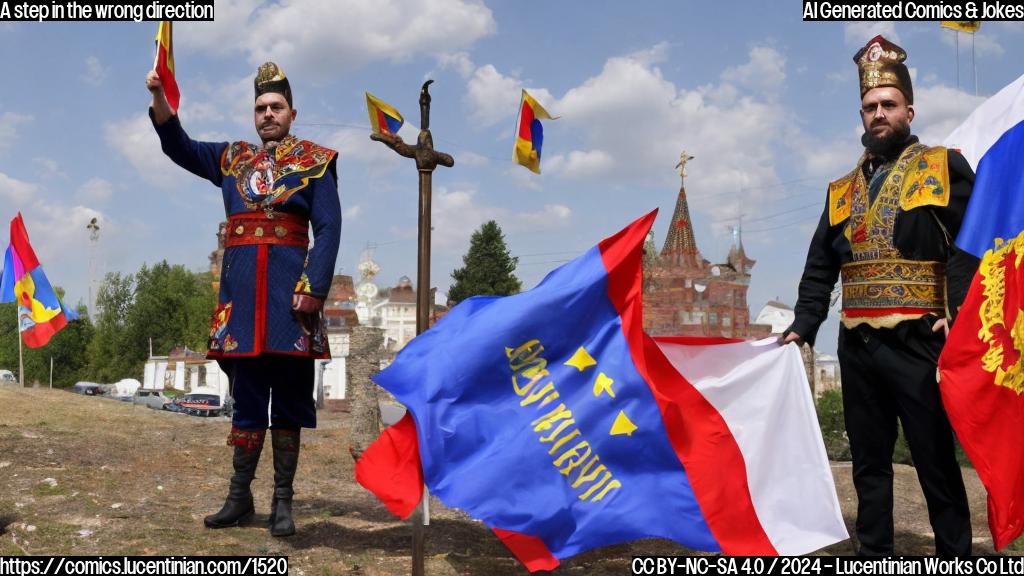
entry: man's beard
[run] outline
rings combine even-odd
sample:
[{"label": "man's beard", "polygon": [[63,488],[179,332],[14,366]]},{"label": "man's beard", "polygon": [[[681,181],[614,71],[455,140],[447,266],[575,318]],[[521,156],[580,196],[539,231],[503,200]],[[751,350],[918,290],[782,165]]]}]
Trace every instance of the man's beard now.
[{"label": "man's beard", "polygon": [[910,136],[910,128],[909,123],[903,123],[892,126],[892,131],[888,136],[875,137],[870,130],[866,130],[862,138],[862,143],[867,150],[875,156],[890,158],[896,155],[902,148],[902,146]]}]

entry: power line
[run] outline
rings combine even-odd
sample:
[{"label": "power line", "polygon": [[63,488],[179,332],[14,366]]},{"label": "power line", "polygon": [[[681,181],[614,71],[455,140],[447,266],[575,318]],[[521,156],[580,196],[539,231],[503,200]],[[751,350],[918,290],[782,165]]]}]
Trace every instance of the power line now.
[{"label": "power line", "polygon": [[[771,219],[783,215],[815,207],[821,207],[821,202],[816,202],[802,206],[796,208],[754,218],[743,218],[747,222],[753,222]],[[740,217],[732,217],[729,218],[713,221],[712,224],[718,224],[735,220]]]}]

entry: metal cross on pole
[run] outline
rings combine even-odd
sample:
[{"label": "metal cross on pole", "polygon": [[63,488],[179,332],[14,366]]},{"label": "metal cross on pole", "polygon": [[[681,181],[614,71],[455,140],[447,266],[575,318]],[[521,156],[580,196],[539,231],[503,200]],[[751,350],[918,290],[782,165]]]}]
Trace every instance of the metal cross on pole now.
[{"label": "metal cross on pole", "polygon": [[[429,126],[430,98],[428,89],[433,80],[427,80],[422,86],[419,100],[421,115],[421,127],[415,147],[407,144],[396,134],[371,134],[370,139],[383,143],[402,156],[415,159],[419,177],[418,263],[417,278],[417,310],[416,333],[420,334],[427,329],[429,324],[430,296],[431,215],[432,173],[438,165],[449,167],[454,166],[454,159],[451,155],[434,150]],[[411,518],[413,533],[412,576],[424,576],[424,554],[425,526],[429,521],[427,506],[429,496],[425,488],[423,501]]]}]

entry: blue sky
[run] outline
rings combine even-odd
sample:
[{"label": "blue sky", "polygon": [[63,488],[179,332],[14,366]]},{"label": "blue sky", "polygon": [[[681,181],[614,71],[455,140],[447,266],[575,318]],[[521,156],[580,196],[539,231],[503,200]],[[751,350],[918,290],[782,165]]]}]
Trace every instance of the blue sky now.
[{"label": "blue sky", "polygon": [[[345,217],[338,270],[355,276],[360,253],[371,243],[382,269],[377,283],[393,286],[403,274],[415,277],[416,175],[412,163],[370,140],[363,92],[368,90],[398,108],[408,120],[402,136],[413,140],[418,122],[417,91],[425,78],[434,78],[431,126],[436,148],[456,155],[456,167],[435,172],[433,283],[445,291],[476,226],[492,218],[503,227],[526,288],[535,285],[547,272],[654,207],[663,209],[654,229],[661,247],[680,181],[674,167],[683,148],[696,157],[688,166],[687,188],[699,247],[707,260],[723,261],[731,240],[729,227],[742,214],[747,255],[757,260],[749,296],[752,315],[771,298],[793,303],[808,241],[820,212],[828,181],[850,170],[859,153],[858,87],[852,53],[879,31],[905,48],[915,81],[917,116],[912,127],[926,143],[939,143],[980,101],[1023,73],[1024,23],[985,23],[976,39],[978,93],[975,97],[968,36],[961,36],[959,89],[953,33],[933,23],[802,23],[799,3],[759,1],[541,2],[485,2],[474,0],[233,0],[216,2],[216,22],[175,24],[175,51],[183,125],[194,138],[217,140],[257,139],[252,124],[252,76],[261,61],[275,59],[290,77],[299,114],[293,133],[339,150],[340,186]],[[90,251],[86,223],[97,216],[102,230],[94,257],[98,271],[134,272],[144,262],[167,261],[205,270],[223,212],[218,190],[174,166],[162,154],[145,113],[150,98],[143,81],[152,64],[155,23],[0,23],[3,86],[0,96],[0,222],[22,210],[34,245],[53,283],[66,287],[70,303],[88,300]],[[511,163],[513,124],[523,86],[561,120],[546,123],[542,176]],[[821,349],[835,351],[835,318],[821,337]]]}]

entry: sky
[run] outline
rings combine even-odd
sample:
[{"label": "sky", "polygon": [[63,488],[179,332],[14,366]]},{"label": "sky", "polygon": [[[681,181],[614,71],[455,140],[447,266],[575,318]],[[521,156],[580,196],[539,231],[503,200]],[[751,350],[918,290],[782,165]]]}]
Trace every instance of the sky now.
[{"label": "sky", "polygon": [[[370,140],[364,93],[368,90],[403,112],[405,141],[414,141],[419,126],[418,95],[422,82],[433,78],[431,128],[436,149],[455,155],[455,167],[434,173],[432,284],[446,292],[473,230],[492,218],[502,227],[525,289],[538,283],[546,273],[655,207],[662,210],[653,228],[661,249],[680,183],[675,166],[683,149],[696,158],[687,164],[686,186],[699,249],[710,262],[724,262],[732,240],[731,226],[740,222],[747,255],[756,260],[748,300],[753,317],[769,299],[794,304],[809,240],[823,206],[828,182],[852,170],[860,153],[859,91],[853,53],[878,32],[905,48],[914,82],[916,116],[912,127],[925,143],[939,144],[982,100],[1024,73],[1024,22],[985,22],[974,40],[976,70],[972,65],[970,37],[942,29],[936,22],[802,22],[800,2],[699,0],[508,2],[473,0],[217,0],[215,22],[176,24],[174,45],[183,127],[200,141],[257,140],[252,120],[252,79],[260,62],[277,61],[291,81],[298,116],[292,133],[339,150],[339,182],[344,219],[337,272],[358,277],[357,264],[367,250],[381,267],[376,283],[390,287],[416,271],[417,177],[413,162]],[[156,22],[0,23],[0,222],[22,211],[34,246],[53,284],[65,287],[70,304],[88,303],[91,283],[109,272],[131,273],[160,260],[206,271],[223,209],[219,190],[173,165],[162,153],[146,112],[150,99],[144,79],[153,62]],[[558,120],[546,122],[541,176],[511,163],[516,112],[524,87]],[[819,349],[834,353],[837,325],[834,311],[819,337]],[[86,225],[95,216],[100,226],[99,240],[91,243]]]}]

